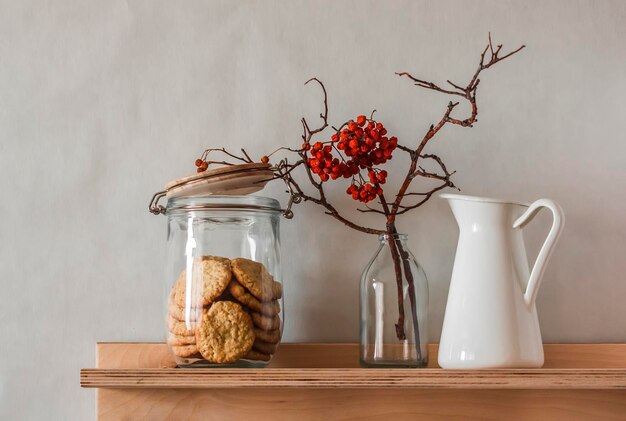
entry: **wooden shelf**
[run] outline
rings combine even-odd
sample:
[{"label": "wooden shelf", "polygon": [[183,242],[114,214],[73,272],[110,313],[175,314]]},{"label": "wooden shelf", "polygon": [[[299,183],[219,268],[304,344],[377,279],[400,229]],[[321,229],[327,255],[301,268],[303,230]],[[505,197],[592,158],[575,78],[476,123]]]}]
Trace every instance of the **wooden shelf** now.
[{"label": "wooden shelf", "polygon": [[[522,409],[515,396],[530,396],[538,402],[545,401],[550,409],[541,413],[543,419],[549,419],[550,410],[560,416],[571,416],[570,410],[578,414],[626,413],[626,344],[559,344],[545,345],[546,364],[543,369],[443,370],[436,365],[436,345],[430,346],[431,364],[427,369],[363,369],[358,367],[358,344],[283,344],[268,368],[260,369],[176,369],[166,346],[161,343],[99,343],[97,347],[97,368],[81,370],[81,387],[100,388],[98,395],[98,413],[102,419],[117,419],[129,414],[141,419],[134,410],[150,408],[148,419],[159,419],[158,413],[152,412],[156,407],[180,411],[192,404],[198,414],[219,414],[242,418],[254,406],[258,410],[250,415],[264,420],[262,408],[270,402],[284,408],[299,409],[298,417],[308,420],[303,402],[319,404],[325,419],[333,419],[331,412],[321,407],[332,397],[350,395],[350,406],[359,403],[359,408],[354,408],[355,414],[370,414],[365,408],[381,408],[381,402],[375,403],[372,399],[385,398],[395,413],[440,415],[448,410],[444,407],[437,412],[431,407],[426,410],[422,401],[426,395],[435,400],[446,398],[456,403],[461,398],[471,410],[487,406],[486,397],[494,398],[501,415],[510,415],[512,408]],[[206,398],[216,394],[221,397],[220,403]]]},{"label": "wooden shelf", "polygon": [[474,371],[431,369],[379,369],[375,370],[355,369],[269,369],[239,369],[157,369],[111,370],[87,369],[81,372],[81,386],[86,387],[220,389],[231,388],[402,388],[505,389],[626,389],[626,369],[560,369],[538,370],[492,370]]}]

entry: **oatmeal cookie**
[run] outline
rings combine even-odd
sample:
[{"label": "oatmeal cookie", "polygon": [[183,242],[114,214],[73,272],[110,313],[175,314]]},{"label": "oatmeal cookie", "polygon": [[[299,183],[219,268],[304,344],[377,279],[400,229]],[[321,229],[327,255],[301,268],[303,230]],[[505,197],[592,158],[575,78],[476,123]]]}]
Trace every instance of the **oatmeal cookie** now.
[{"label": "oatmeal cookie", "polygon": [[270,361],[271,357],[271,355],[259,352],[253,349],[248,352],[248,354],[243,358],[245,359],[255,361]]},{"label": "oatmeal cookie", "polygon": [[258,328],[254,328],[255,338],[268,343],[277,344],[281,338],[281,334],[280,329],[270,330],[263,330]]},{"label": "oatmeal cookie", "polygon": [[[184,308],[186,305],[187,294],[186,281],[186,270],[183,270],[180,274],[173,286],[172,292],[170,296],[173,302],[179,307]],[[202,302],[198,303],[199,299],[199,293],[198,282],[194,282],[192,279],[191,286],[193,289],[191,295],[191,305],[195,307],[201,306]]]},{"label": "oatmeal cookie", "polygon": [[262,353],[267,354],[273,354],[276,352],[277,344],[274,344],[262,341],[257,338],[254,342],[253,347],[253,349]]},{"label": "oatmeal cookie", "polygon": [[[211,303],[223,293],[230,281],[232,276],[228,259],[210,256],[206,256],[201,259],[197,259],[193,262],[192,275],[192,297],[191,302],[192,306],[205,306]],[[176,304],[180,307],[185,307],[186,303],[186,282],[186,271],[183,271],[176,282],[174,288],[176,289],[174,297]]]},{"label": "oatmeal cookie", "polygon": [[261,329],[266,330],[272,330],[279,329],[281,324],[280,318],[279,316],[271,317],[267,317],[259,313],[253,312],[251,315],[254,325]]},{"label": "oatmeal cookie", "polygon": [[246,291],[244,287],[236,281],[232,280],[230,283],[228,289],[230,293],[236,300],[245,305],[254,311],[269,317],[277,316],[280,312],[280,306],[277,301],[261,302],[252,295]]},{"label": "oatmeal cookie", "polygon": [[282,298],[283,292],[282,284],[281,283],[274,280],[272,284],[272,289],[273,297],[274,299],[278,299]]},{"label": "oatmeal cookie", "polygon": [[198,349],[196,345],[185,345],[181,346],[171,346],[172,352],[177,356],[183,358],[190,357],[193,355],[198,353]]},{"label": "oatmeal cookie", "polygon": [[[172,318],[179,321],[185,321],[186,319],[185,311],[184,307],[180,307],[174,302],[170,302],[168,308],[168,315]],[[193,322],[199,321],[201,317],[201,308],[191,307],[189,314],[189,320]]]},{"label": "oatmeal cookie", "polygon": [[175,335],[182,336],[194,336],[198,325],[198,323],[194,321],[189,321],[189,323],[182,321],[177,320],[170,316],[167,319],[168,328],[169,332]]},{"label": "oatmeal cookie", "polygon": [[201,322],[196,332],[196,341],[198,349],[204,358],[208,361],[218,363],[232,363],[246,355],[250,350],[254,341],[254,333],[252,321],[250,317],[239,304],[228,301],[220,301],[213,304],[209,309],[204,311]]},{"label": "oatmeal cookie", "polygon": [[282,287],[278,290],[280,283],[276,282],[263,264],[248,259],[240,258],[236,258],[231,261],[232,272],[237,280],[242,285],[255,297],[259,300],[264,302],[273,300],[277,298],[277,293],[282,294]]},{"label": "oatmeal cookie", "polygon": [[226,264],[230,266],[230,259],[224,257],[208,255],[207,256],[203,256],[199,259],[203,261],[208,260],[216,260]]},{"label": "oatmeal cookie", "polygon": [[187,336],[176,335],[170,332],[167,339],[167,343],[171,346],[177,346],[194,345],[196,344],[196,340],[195,335]]}]

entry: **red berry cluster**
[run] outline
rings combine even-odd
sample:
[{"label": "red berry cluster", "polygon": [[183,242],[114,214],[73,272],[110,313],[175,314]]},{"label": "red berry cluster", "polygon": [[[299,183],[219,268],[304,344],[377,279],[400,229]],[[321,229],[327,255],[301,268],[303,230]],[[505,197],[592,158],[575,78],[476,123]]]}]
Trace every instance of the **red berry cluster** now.
[{"label": "red berry cluster", "polygon": [[362,169],[371,168],[376,165],[383,164],[392,157],[392,152],[397,146],[398,141],[396,137],[387,138],[387,131],[381,123],[371,120],[367,121],[366,117],[362,115],[358,117],[356,122],[350,121],[344,129],[332,136],[331,140],[336,143],[337,149],[342,150]]},{"label": "red berry cluster", "polygon": [[[387,172],[379,170],[374,166],[383,164],[392,158],[392,152],[397,146],[397,137],[386,137],[387,131],[381,123],[373,120],[368,120],[365,115],[357,116],[356,121],[350,121],[339,131],[331,136],[331,142],[317,142],[311,146],[308,142],[302,145],[303,150],[309,151],[311,156],[307,161],[311,171],[319,176],[322,182],[341,177],[348,178],[353,177],[353,182],[346,192],[356,200],[366,203],[372,200],[383,192],[380,186],[386,182]],[[360,171],[368,168],[369,183],[362,179],[358,181],[355,177]],[[334,148],[338,154],[341,160],[333,156]],[[344,159],[340,151],[344,152],[348,159]]]},{"label": "red berry cluster", "polygon": [[318,141],[312,146],[307,143],[303,144],[303,149],[309,151],[312,157],[308,158],[307,162],[312,172],[318,175],[323,182],[331,179],[335,180],[340,177],[349,178],[359,173],[359,166],[352,162],[341,161],[332,155],[333,147],[331,144],[324,145]]},{"label": "red berry cluster", "polygon": [[201,159],[196,159],[195,161],[195,165],[197,168],[197,173],[200,173],[207,170],[208,166],[208,162],[205,161]]}]

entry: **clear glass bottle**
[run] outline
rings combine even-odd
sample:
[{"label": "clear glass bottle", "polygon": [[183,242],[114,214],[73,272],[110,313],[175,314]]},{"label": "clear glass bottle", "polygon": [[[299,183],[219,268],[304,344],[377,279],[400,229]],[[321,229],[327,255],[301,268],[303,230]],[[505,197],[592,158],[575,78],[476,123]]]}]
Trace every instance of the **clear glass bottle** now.
[{"label": "clear glass bottle", "polygon": [[169,198],[165,210],[168,219],[165,297],[167,342],[178,365],[185,367],[262,367],[268,364],[279,343],[284,319],[281,276],[279,230],[281,208],[277,200],[256,196],[184,196]]},{"label": "clear glass bottle", "polygon": [[362,367],[426,367],[428,362],[428,288],[426,275],[407,246],[407,236],[402,234],[379,236],[379,247],[363,273],[360,286],[360,362]]}]

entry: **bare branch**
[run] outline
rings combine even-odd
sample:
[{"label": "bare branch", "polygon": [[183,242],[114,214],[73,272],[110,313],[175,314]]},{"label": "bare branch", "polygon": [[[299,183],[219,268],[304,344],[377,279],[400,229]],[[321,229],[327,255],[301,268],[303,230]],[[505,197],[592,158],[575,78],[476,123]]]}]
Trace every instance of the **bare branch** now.
[{"label": "bare branch", "polygon": [[453,95],[465,96],[464,92],[460,92],[452,91],[444,89],[433,83],[421,80],[414,77],[408,72],[396,72],[396,75],[401,76],[405,76],[414,81],[416,86],[419,86],[428,89],[448,94]]},{"label": "bare branch", "polygon": [[324,106],[324,112],[320,113],[320,117],[323,123],[321,126],[314,130],[309,130],[308,126],[306,122],[305,118],[302,118],[303,123],[309,133],[309,142],[312,135],[313,135],[322,131],[328,126],[328,108],[327,93],[326,89],[324,85],[320,80],[314,77],[305,82],[305,85],[312,81],[317,82],[320,86],[323,92],[324,98],[323,102]]},{"label": "bare branch", "polygon": [[252,162],[252,160],[243,147],[242,149],[241,147],[241,150],[246,159],[250,162]]},{"label": "bare branch", "polygon": [[397,215],[401,215],[422,205],[428,201],[434,193],[435,193],[447,187],[449,187],[448,183],[443,183],[426,194],[422,200],[413,205],[407,206],[400,205],[401,210],[400,210],[395,214]]},{"label": "bare branch", "polygon": [[462,92],[466,91],[465,90],[465,89],[454,83],[449,80],[446,80],[448,84],[449,84],[455,88],[461,91]]},{"label": "bare branch", "polygon": [[[253,162],[245,152],[242,148],[244,155],[244,157],[238,156],[228,151],[224,147],[220,148],[210,148],[205,150],[202,154],[200,160],[206,161],[209,154],[213,152],[217,152],[222,153],[232,158],[245,163],[251,163]],[[220,161],[213,161],[214,163],[218,163],[226,165],[234,165],[236,164]]]},{"label": "bare branch", "polygon": [[416,152],[412,149],[408,147],[404,146],[400,144],[397,144],[397,148],[412,155],[413,154]]},{"label": "bare branch", "polygon": [[[484,70],[522,50],[525,46],[523,45],[517,49],[501,57],[499,55],[503,45],[494,47],[489,33],[488,43],[480,55],[479,66],[465,88],[448,80],[447,83],[455,89],[454,91],[442,88],[434,83],[420,79],[406,72],[400,72],[396,75],[407,77],[421,87],[450,95],[461,96],[469,102],[471,109],[470,115],[464,119],[452,117],[452,112],[459,103],[449,101],[443,116],[438,123],[430,127],[414,151],[409,169],[392,205],[390,212],[393,220],[393,216],[402,214],[423,204],[431,197],[434,192],[446,187],[455,187],[450,178],[453,173],[449,172],[439,157],[431,154],[422,154],[428,143],[441,129],[445,124],[449,123],[465,127],[472,127],[477,120],[478,110],[476,98],[477,89],[480,82],[479,75]],[[406,193],[411,183],[417,177],[437,179],[443,181],[442,185],[431,191],[419,195],[423,196],[423,200],[409,207],[403,207],[402,202],[405,195],[412,195],[417,193]],[[431,159],[437,162],[443,171],[443,175],[426,171],[417,164],[420,159]],[[489,59],[485,62],[488,51],[490,55]]]},{"label": "bare branch", "polygon": [[377,209],[372,208],[366,205],[366,209],[357,208],[357,212],[358,211],[362,213],[375,213],[385,215],[385,212],[382,211]]}]

